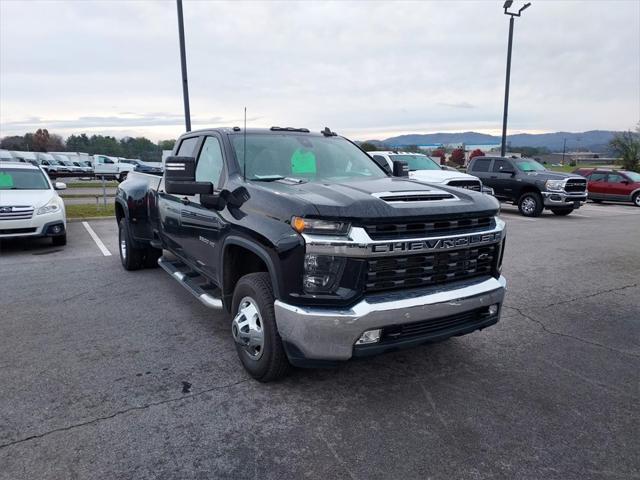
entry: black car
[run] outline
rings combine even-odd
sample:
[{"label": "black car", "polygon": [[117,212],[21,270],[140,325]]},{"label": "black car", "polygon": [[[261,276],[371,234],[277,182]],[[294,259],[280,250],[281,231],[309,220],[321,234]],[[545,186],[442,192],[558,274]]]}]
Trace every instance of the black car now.
[{"label": "black car", "polygon": [[[119,247],[122,266],[129,271],[159,265],[206,306],[231,313],[229,326],[242,364],[254,378],[265,382],[282,376],[290,364],[309,367],[334,365],[338,362],[467,334],[498,322],[506,284],[501,272],[506,224],[498,217],[499,203],[489,194],[442,185],[429,185],[407,177],[393,177],[355,144],[327,129],[317,134],[304,129],[274,127],[244,131],[237,127],[189,132],[177,141],[173,156],[166,159],[163,178],[132,172],[117,189],[115,210],[119,228]],[[396,163],[393,170],[399,172],[404,164]]]},{"label": "black car", "polygon": [[466,171],[480,178],[484,184],[494,189],[495,195],[499,200],[513,203],[518,206],[520,213],[525,216],[534,217],[539,216],[545,208],[550,210],[556,215],[568,215],[575,209],[579,208],[587,199],[587,183],[586,179],[578,175],[550,171],[532,158],[484,157],[473,157]]}]

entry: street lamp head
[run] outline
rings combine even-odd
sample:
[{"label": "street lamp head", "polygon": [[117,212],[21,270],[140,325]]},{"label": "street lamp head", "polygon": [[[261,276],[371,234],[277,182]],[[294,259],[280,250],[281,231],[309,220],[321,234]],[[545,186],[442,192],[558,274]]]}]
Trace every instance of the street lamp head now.
[{"label": "street lamp head", "polygon": [[531,2],[527,3],[521,8],[520,8],[518,13],[524,12],[523,11],[531,6]]},{"label": "street lamp head", "polygon": [[506,0],[504,3],[503,7],[505,10],[511,7],[513,0]]}]

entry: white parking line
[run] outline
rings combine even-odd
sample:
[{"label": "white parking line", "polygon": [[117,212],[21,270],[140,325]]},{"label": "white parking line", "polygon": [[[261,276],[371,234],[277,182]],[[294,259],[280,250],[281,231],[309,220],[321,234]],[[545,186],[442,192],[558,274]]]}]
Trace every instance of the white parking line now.
[{"label": "white parking line", "polygon": [[84,227],[92,238],[104,256],[110,256],[112,255],[98,236],[87,222],[83,221],[82,223]]}]

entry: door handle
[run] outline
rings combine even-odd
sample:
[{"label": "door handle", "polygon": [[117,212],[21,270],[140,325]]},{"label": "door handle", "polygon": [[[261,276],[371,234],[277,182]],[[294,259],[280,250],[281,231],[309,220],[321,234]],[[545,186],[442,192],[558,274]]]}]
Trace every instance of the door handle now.
[{"label": "door handle", "polygon": [[187,197],[183,197],[181,200],[181,201],[184,205],[188,205],[190,202],[190,201]]}]

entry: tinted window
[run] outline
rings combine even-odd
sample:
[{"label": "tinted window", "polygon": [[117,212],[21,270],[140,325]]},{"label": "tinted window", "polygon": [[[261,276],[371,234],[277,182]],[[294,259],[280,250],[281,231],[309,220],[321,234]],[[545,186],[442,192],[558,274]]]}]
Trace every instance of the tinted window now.
[{"label": "tinted window", "polygon": [[195,148],[198,141],[198,137],[192,137],[183,140],[180,145],[179,149],[177,153],[178,156],[182,156],[193,157],[195,154]]},{"label": "tinted window", "polygon": [[476,159],[472,164],[472,170],[475,171],[484,172],[488,172],[491,161],[491,159]]},{"label": "tinted window", "polygon": [[390,155],[392,160],[398,160],[406,162],[408,165],[410,170],[440,170],[439,165],[435,163],[432,159],[426,156],[422,155],[416,155],[401,154],[397,155]]},{"label": "tinted window", "polygon": [[604,182],[606,179],[607,173],[605,172],[594,172],[590,175],[589,180],[593,182]]},{"label": "tinted window", "polygon": [[518,169],[525,173],[527,172],[544,171],[546,170],[544,166],[533,159],[526,158],[524,159],[518,159],[514,160],[515,163]]},{"label": "tinted window", "polygon": [[608,176],[608,180],[606,180],[610,183],[620,183],[626,179],[621,175],[619,174],[609,174]]},{"label": "tinted window", "polygon": [[494,162],[492,169],[493,172],[501,172],[504,170],[509,171],[513,171],[513,167],[511,165],[507,160],[501,159],[495,159]]},{"label": "tinted window", "polygon": [[219,141],[216,137],[207,137],[205,141],[199,156],[196,169],[196,181],[207,181],[211,182],[215,185],[218,185],[223,166],[223,160],[221,148]]}]

